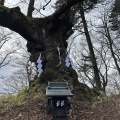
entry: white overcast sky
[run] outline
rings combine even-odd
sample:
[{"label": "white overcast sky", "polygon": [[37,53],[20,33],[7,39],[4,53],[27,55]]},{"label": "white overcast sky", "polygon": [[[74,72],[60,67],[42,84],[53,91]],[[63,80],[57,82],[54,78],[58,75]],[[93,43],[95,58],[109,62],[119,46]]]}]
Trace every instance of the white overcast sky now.
[{"label": "white overcast sky", "polygon": [[[35,1],[35,6],[34,4],[35,7],[37,10],[36,10],[34,10],[33,15],[35,17],[45,17],[43,16],[40,14],[39,14],[39,11],[38,13],[37,11],[38,9],[38,11],[40,10],[40,13],[44,14],[43,15],[47,16],[54,12],[54,9],[50,6],[54,6],[54,5],[56,1],[57,0],[52,0],[51,1],[45,8],[45,10],[42,9],[44,5],[46,5],[47,2],[51,0],[36,0]],[[20,7],[22,12],[26,15],[27,13],[27,11],[29,0],[25,0],[26,2],[27,3],[21,2],[19,2],[23,0],[5,0],[6,2],[5,1],[5,6],[12,8],[13,7],[19,6]]]}]

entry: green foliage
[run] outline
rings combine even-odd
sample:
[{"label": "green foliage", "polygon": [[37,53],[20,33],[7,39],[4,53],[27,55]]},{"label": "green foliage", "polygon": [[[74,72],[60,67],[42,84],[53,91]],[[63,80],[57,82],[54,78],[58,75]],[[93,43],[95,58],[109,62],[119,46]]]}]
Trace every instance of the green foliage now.
[{"label": "green foliage", "polygon": [[70,77],[66,74],[64,74],[63,77],[64,80],[69,81]]},{"label": "green foliage", "polygon": [[81,83],[79,83],[79,87],[78,85],[75,89],[74,87],[73,93],[79,100],[84,101],[93,101],[93,97],[94,98],[90,88],[85,84]]},{"label": "green foliage", "polygon": [[26,94],[24,93],[19,93],[16,95],[10,94],[6,94],[0,98],[0,107],[2,105],[10,107],[15,106],[17,104],[21,104],[25,98],[26,96]]},{"label": "green foliage", "polygon": [[61,6],[67,2],[67,0],[57,0],[54,7],[55,9],[59,9]]},{"label": "green foliage", "polygon": [[107,101],[108,97],[107,96],[103,91],[99,91],[99,95],[94,98],[94,101],[104,102]]},{"label": "green foliage", "polygon": [[24,100],[30,97],[32,97],[34,99],[39,98],[44,95],[45,95],[45,91],[46,85],[44,84],[39,85],[41,84],[39,84],[34,87],[29,88],[26,86],[22,87],[20,91],[16,94],[7,94],[3,95],[0,99],[0,106],[3,106],[12,107],[16,105],[20,105],[24,103],[22,102],[26,101]]},{"label": "green foliage", "polygon": [[4,103],[8,103],[12,101],[13,101],[13,95],[11,94],[7,94],[3,95],[0,99],[0,105]]},{"label": "green foliage", "polygon": [[[75,5],[72,7],[71,7],[69,15],[70,21],[75,24],[78,20],[80,17],[81,16],[76,13],[79,13],[80,9],[79,4],[77,4]],[[88,12],[89,11],[92,9],[93,9],[93,7],[97,4],[98,0],[86,0],[82,2],[83,5],[85,10]],[[68,0],[57,0],[54,7],[52,8],[58,9],[64,4],[66,4],[70,1]],[[79,3],[81,4],[81,0]],[[65,14],[66,16],[66,13]]]},{"label": "green foliage", "polygon": [[31,87],[25,91],[24,92],[29,94],[40,93],[45,93],[46,85],[44,84],[37,84],[33,87]]},{"label": "green foliage", "polygon": [[57,78],[58,77],[56,71],[54,69],[50,68],[46,68],[44,71],[44,72],[41,73],[40,79],[40,83],[46,83],[47,85],[47,82]]},{"label": "green foliage", "polygon": [[26,18],[29,23],[32,24],[33,20],[32,18],[27,16]]},{"label": "green foliage", "polygon": [[24,92],[27,88],[28,90],[28,87],[24,85],[20,88],[19,89],[18,91],[20,91],[16,94],[14,94],[10,93],[12,94],[7,94],[3,95],[0,99],[0,105],[4,104],[5,105],[10,106],[8,107],[13,106],[16,104],[21,104],[26,97],[28,95]]},{"label": "green foliage", "polygon": [[99,102],[103,102],[107,101],[108,97],[107,96],[103,91],[99,91],[96,87],[91,89],[92,88],[89,88],[86,84],[80,83],[79,82],[79,86],[78,86],[73,89],[73,93],[75,97],[82,101],[87,101],[94,102],[98,101]]},{"label": "green foliage", "polygon": [[59,73],[63,76],[63,79],[69,82],[70,85],[71,83],[71,86],[78,86],[79,84],[78,77],[76,71],[70,66],[71,67],[67,67],[63,65],[61,65],[59,69]]}]

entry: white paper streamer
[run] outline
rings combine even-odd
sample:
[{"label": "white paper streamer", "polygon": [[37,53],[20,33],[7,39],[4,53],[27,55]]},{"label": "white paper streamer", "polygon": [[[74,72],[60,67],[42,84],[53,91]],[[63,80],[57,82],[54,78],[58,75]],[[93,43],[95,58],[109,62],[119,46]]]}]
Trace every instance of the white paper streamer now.
[{"label": "white paper streamer", "polygon": [[59,65],[58,63],[57,68],[61,63],[60,51],[60,49],[57,45],[57,47],[59,58]]},{"label": "white paper streamer", "polygon": [[69,67],[71,63],[70,59],[68,54],[67,54],[65,62],[65,66]]},{"label": "white paper streamer", "polygon": [[73,63],[68,54],[67,54],[65,62],[65,66],[70,67],[70,64],[75,71],[75,67]]},{"label": "white paper streamer", "polygon": [[41,55],[41,53],[37,61],[38,65],[37,64],[38,71],[37,69],[38,74],[38,78],[43,71],[42,68],[42,64]]}]

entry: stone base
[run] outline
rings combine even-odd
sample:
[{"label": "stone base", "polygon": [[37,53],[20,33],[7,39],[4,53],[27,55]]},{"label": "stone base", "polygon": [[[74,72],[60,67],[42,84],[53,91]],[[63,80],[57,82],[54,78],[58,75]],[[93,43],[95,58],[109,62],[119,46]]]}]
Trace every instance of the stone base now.
[{"label": "stone base", "polygon": [[68,117],[64,116],[66,117],[53,117],[53,119],[51,120],[68,120]]}]

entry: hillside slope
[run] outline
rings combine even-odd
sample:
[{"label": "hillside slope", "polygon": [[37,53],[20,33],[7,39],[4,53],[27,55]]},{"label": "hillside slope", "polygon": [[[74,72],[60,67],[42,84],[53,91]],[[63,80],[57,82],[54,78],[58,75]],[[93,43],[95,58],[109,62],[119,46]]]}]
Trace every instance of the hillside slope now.
[{"label": "hillside slope", "polygon": [[[46,108],[47,98],[43,95],[37,94],[37,97],[36,94],[29,94],[31,95],[27,95],[21,103],[18,103],[12,100],[10,102],[10,99],[1,101],[3,102],[0,105],[0,120],[51,120],[52,118],[47,112],[47,106]],[[81,101],[76,97],[74,96],[71,100],[72,105],[72,109],[69,112],[69,120],[119,120],[120,118],[120,95],[118,95],[113,97],[112,97],[103,102],[95,102]]]}]

